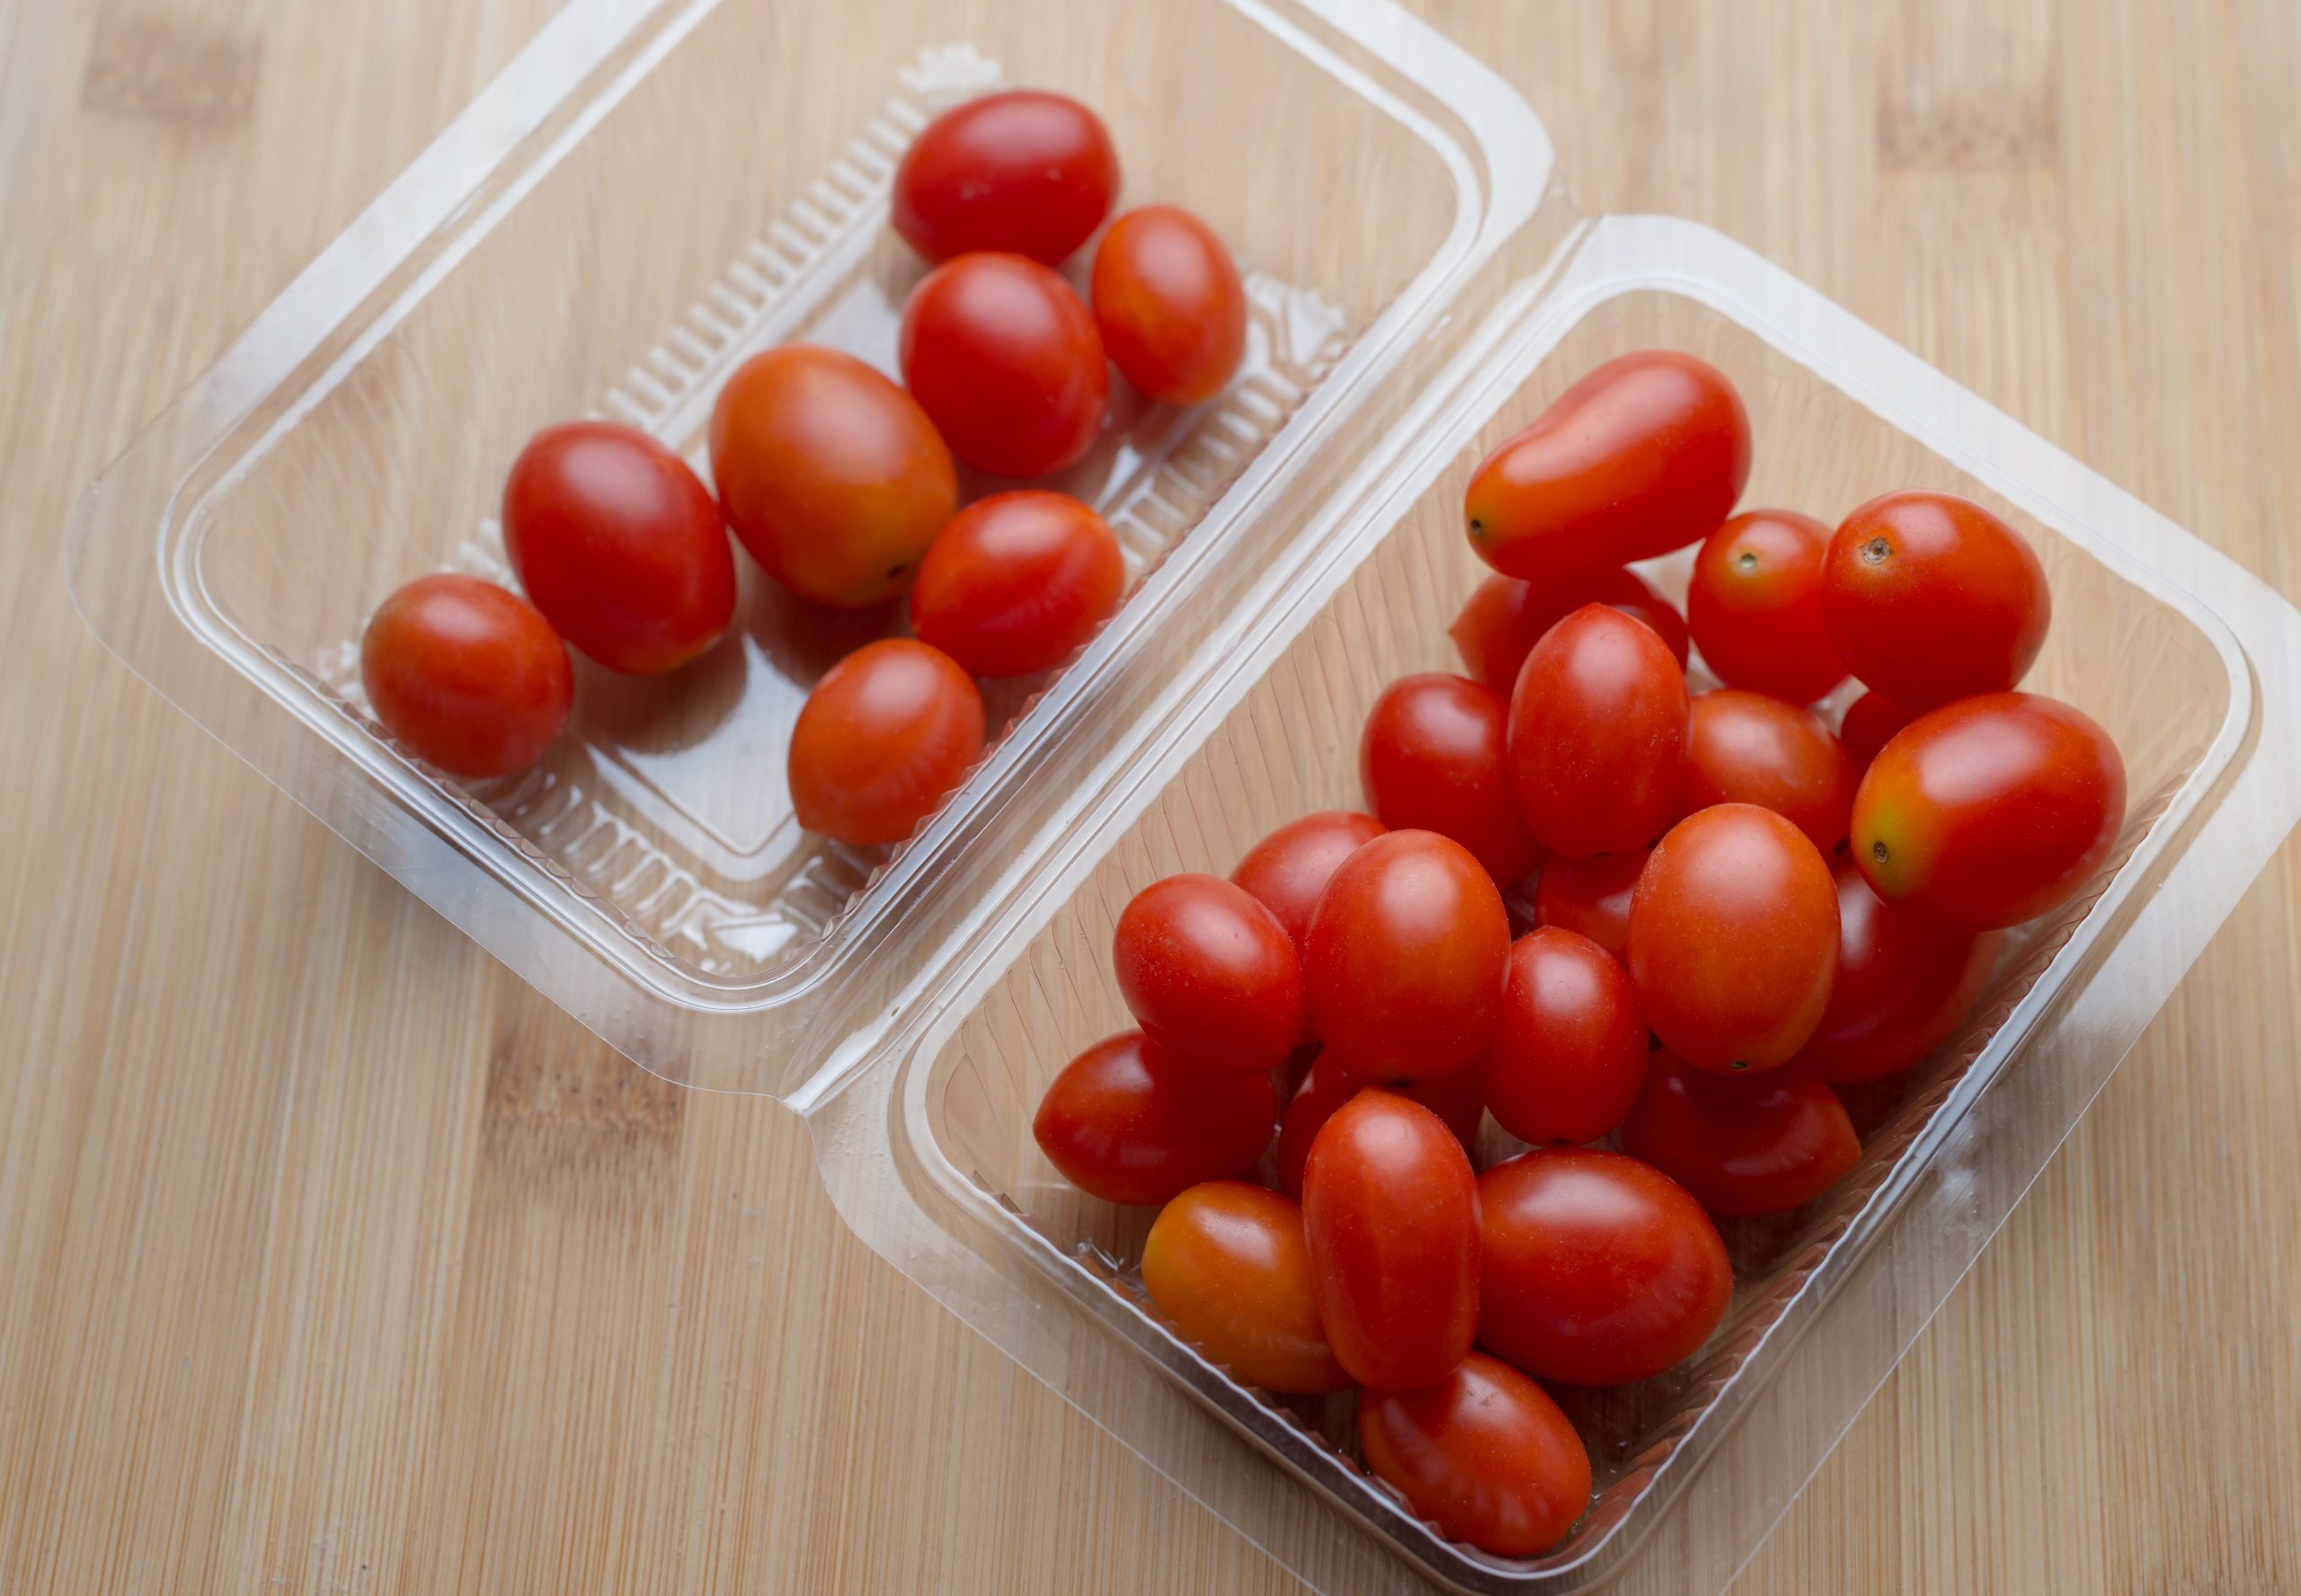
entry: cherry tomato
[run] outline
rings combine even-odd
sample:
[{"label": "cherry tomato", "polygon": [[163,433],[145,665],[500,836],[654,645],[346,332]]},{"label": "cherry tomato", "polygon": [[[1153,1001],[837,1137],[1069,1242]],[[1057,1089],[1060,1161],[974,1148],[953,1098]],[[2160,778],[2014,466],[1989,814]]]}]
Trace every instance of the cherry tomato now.
[{"label": "cherry tomato", "polygon": [[902,590],[930,542],[956,508],[956,471],[935,426],[911,397],[872,368],[840,351],[806,345],[782,345],[761,352],[739,368],[718,397],[711,426],[712,468],[728,522],[751,554],[776,581],[806,598],[846,608],[884,602]]},{"label": "cherry tomato", "polygon": [[1559,927],[1586,936],[1618,959],[1626,958],[1630,909],[1637,882],[1651,850],[1642,849],[1626,853],[1597,856],[1585,859],[1550,859],[1543,867],[1534,899],[1538,924]]},{"label": "cherry tomato", "polygon": [[1504,1557],[1532,1557],[1561,1542],[1588,1503],[1592,1478],[1587,1450],[1557,1403],[1533,1380],[1496,1359],[1472,1352],[1445,1379],[1417,1391],[1367,1394],[1358,1408],[1361,1444],[1370,1469],[1405,1495],[1415,1514],[1437,1525],[1447,1537]]},{"label": "cherry tomato", "polygon": [[1588,603],[1606,604],[1648,625],[1666,643],[1683,670],[1688,660],[1689,643],[1686,622],[1658,590],[1635,572],[1617,566],[1536,584],[1497,574],[1483,579],[1448,630],[1470,675],[1506,698],[1535,643],[1560,619]]},{"label": "cherry tomato", "polygon": [[497,585],[458,573],[439,573],[418,578],[390,594],[371,617],[361,642],[362,684],[378,723],[418,757],[454,776],[477,780],[510,775],[532,764],[555,738],[571,706],[574,679],[565,647],[543,615],[530,604]]},{"label": "cherry tomato", "polygon": [[502,512],[506,552],[530,598],[564,639],[609,669],[636,675],[658,674],[685,663],[715,641],[733,617],[736,596],[735,568],[717,503],[684,460],[644,432],[609,421],[584,421],[546,428],[527,446],[510,474]]},{"label": "cherry tomato", "polygon": [[1479,1342],[1484,1349],[1536,1379],[1591,1387],[1623,1384],[1663,1372],[1695,1352],[1721,1321],[1729,1302],[1733,1280],[1723,1241],[1694,1198],[1661,1172],[1621,1154],[1579,1148],[1535,1149],[1487,1170],[1478,1182],[1483,1255]]},{"label": "cherry tomato", "polygon": [[1419,1081],[1454,1072],[1474,1060],[1498,1015],[1506,982],[1510,937],[1507,917],[1490,877],[1466,849],[1430,831],[1390,831],[1362,846],[1336,869],[1312,915],[1304,961],[1310,1006],[1319,1035],[1349,1071],[1376,1081]]},{"label": "cherry tomato", "polygon": [[1343,1068],[1339,1059],[1321,1051],[1289,1099],[1281,1117],[1274,1154],[1282,1190],[1300,1199],[1304,1165],[1317,1135],[1334,1113],[1364,1089],[1388,1089],[1429,1109],[1444,1121],[1469,1155],[1473,1155],[1486,1110],[1476,1069],[1464,1069],[1430,1080],[1380,1088]]},{"label": "cherry tomato", "polygon": [[982,499],[957,514],[936,536],[920,564],[911,598],[911,627],[918,638],[942,649],[974,675],[995,678],[1030,675],[1057,666],[1085,643],[1117,607],[1125,577],[1116,536],[1092,509],[1066,494],[1022,489]]},{"label": "cherry tomato", "polygon": [[1855,862],[1880,898],[1970,928],[1989,929],[2019,924],[2056,909],[2089,882],[2117,841],[2128,802],[2125,770],[2115,744],[2096,723],[2066,705],[2036,695],[2003,693],[1962,700],[1923,714],[1886,744],[1861,782],[1852,814],[1852,838]]},{"label": "cherry tomato", "polygon": [[1979,504],[1943,492],[1907,491],[1883,495],[1857,508],[1837,528],[1826,553],[1821,586],[1822,617],[1839,657],[1863,684],[1918,712],[1967,696],[2008,690],[2023,678],[2045,641],[2051,616],[2050,596],[2043,567],[2025,537]]},{"label": "cherry tomato", "polygon": [[1820,604],[1821,567],[1832,532],[1822,521],[1790,510],[1756,510],[1737,515],[1708,536],[1697,555],[1689,586],[1687,615],[1694,641],[1712,670],[1724,683],[1804,705],[1828,696],[1847,674],[1823,625]]},{"label": "cherry tomato", "polygon": [[1200,1184],[1179,1194],[1160,1211],[1145,1241],[1141,1264],[1144,1285],[1153,1301],[1183,1337],[1244,1382],[1278,1393],[1325,1393],[1351,1383],[1331,1352],[1319,1317],[1301,1208],[1295,1201],[1257,1186],[1228,1180]]},{"label": "cherry tomato", "polygon": [[1299,1042],[1305,1015],[1302,963],[1284,926],[1257,899],[1230,882],[1201,873],[1164,877],[1138,893],[1121,914],[1114,936],[1115,972],[1127,1006],[1155,1044],[1194,1067],[1226,1073],[1266,1072],[1282,1062]]},{"label": "cherry tomato", "polygon": [[1551,629],[1530,653],[1512,697],[1506,755],[1518,808],[1535,840],[1550,853],[1573,857],[1642,848],[1652,843],[1677,812],[1684,771],[1690,702],[1683,673],[1657,635],[1610,607],[1592,605],[1577,611]]},{"label": "cherry tomato", "polygon": [[1858,774],[1843,749],[1813,712],[1779,698],[1728,687],[1696,695],[1692,701],[1684,809],[1687,813],[1723,802],[1746,802],[1773,811],[1799,827],[1826,856],[1846,838]]},{"label": "cherry tomato", "polygon": [[1841,933],[1836,972],[1827,1005],[1813,1036],[1792,1062],[1833,1083],[1861,1083],[1893,1074],[1929,1054],[1962,1024],[1989,978],[2003,942],[2002,933],[1962,930],[1877,897],[1850,858],[1835,868]]},{"label": "cherry tomato", "polygon": [[937,117],[915,139],[898,167],[892,196],[892,224],[898,234],[931,262],[973,251],[1008,251],[1056,266],[1085,243],[1110,211],[1121,182],[1113,143],[1100,118],[1073,99],[1044,91],[1011,90],[970,101]]},{"label": "cherry tomato", "polygon": [[901,328],[900,361],[905,382],[953,453],[977,470],[1004,477],[1031,477],[1073,465],[1091,447],[1100,429],[1107,394],[1107,366],[1093,317],[1068,284],[1045,267],[1017,254],[971,253],[951,260],[918,283],[906,306]]},{"label": "cherry tomato", "polygon": [[1539,927],[1514,944],[1504,1010],[1476,1070],[1487,1104],[1505,1130],[1525,1142],[1577,1144],[1595,1140],[1617,1126],[1636,1097],[1648,1062],[1648,1032],[1621,963],[1596,944],[1569,930]]},{"label": "cherry tomato", "polygon": [[1202,1182],[1242,1176],[1258,1162],[1272,1136],[1276,1100],[1267,1075],[1216,1075],[1193,1070],[1158,1053],[1132,1030],[1097,1042],[1067,1065],[1050,1086],[1034,1118],[1034,1136],[1042,1151],[1067,1180],[1097,1199],[1127,1205],[1160,1205]]},{"label": "cherry tomato", "polygon": [[1504,763],[1509,706],[1499,695],[1474,681],[1441,672],[1405,677],[1391,684],[1378,699],[1366,721],[1360,745],[1360,779],[1370,808],[1386,829],[1425,829],[1450,838],[1471,852],[1502,887],[1519,882],[1538,865],[1541,855],[1515,808]]},{"label": "cherry tomato", "polygon": [[1658,350],[1622,356],[1591,371],[1479,466],[1464,503],[1472,546],[1488,564],[1506,574],[1533,580],[1635,561],[1668,552],[1707,536],[1726,519],[1747,479],[1751,458],[1750,426],[1739,395],[1718,369],[1687,354]]},{"label": "cherry tomato", "polygon": [[1641,1011],[1659,1041],[1697,1068],[1719,1071],[1769,1070],[1790,1060],[1816,1031],[1835,975],[1838,938],[1837,901],[1828,866],[1806,836],[1783,817],[1749,804],[1728,803],[1700,811],[1675,826],[1649,856],[1635,892],[1629,922],[1628,965]]},{"label": "cherry tomato", "polygon": [[1663,1050],[1654,1056],[1643,1090],[1622,1128],[1622,1149],[1674,1178],[1711,1214],[1719,1218],[1755,1217],[1785,1212],[1801,1206],[1835,1185],[1858,1163],[1861,1146],[1843,1105],[1826,1084],[1804,1069],[1788,1068],[1749,1078],[1726,1078],[1691,1068]]},{"label": "cherry tomato", "polygon": [[1479,1315],[1479,1229],[1477,1184],[1460,1142],[1433,1112],[1387,1091],[1366,1091],[1337,1109],[1313,1141],[1303,1175],[1303,1213],[1320,1314],[1336,1356],[1355,1381],[1374,1390],[1411,1390],[1443,1379],[1470,1351]]},{"label": "cherry tomato", "polygon": [[1849,705],[1841,722],[1839,740],[1859,772],[1865,772],[1888,740],[1915,717],[1915,713],[1874,691],[1866,693]]},{"label": "cherry tomato", "polygon": [[905,840],[961,782],[983,749],[985,725],[982,701],[973,680],[943,652],[913,639],[885,639],[865,645],[833,667],[814,687],[795,723],[788,756],[788,785],[796,815],[804,829],[852,846],[864,847]]},{"label": "cherry tomato", "polygon": [[1227,248],[1205,224],[1189,212],[1170,205],[1151,205],[1128,212],[1114,222],[1097,246],[1090,281],[1094,314],[1105,349],[1127,381],[1152,400],[1193,405],[1212,397],[1225,386],[1239,363],[1246,344],[1247,305],[1242,280]]},{"label": "cherry tomato", "polygon": [[[1308,815],[1278,829],[1250,849],[1233,872],[1230,879],[1269,909],[1286,930],[1300,956],[1307,957],[1308,924],[1318,899],[1336,868],[1361,845],[1383,832],[1383,827],[1372,818],[1354,811],[1328,811]],[[1307,1006],[1302,1043],[1308,1045],[1317,1041],[1316,1024]]]}]

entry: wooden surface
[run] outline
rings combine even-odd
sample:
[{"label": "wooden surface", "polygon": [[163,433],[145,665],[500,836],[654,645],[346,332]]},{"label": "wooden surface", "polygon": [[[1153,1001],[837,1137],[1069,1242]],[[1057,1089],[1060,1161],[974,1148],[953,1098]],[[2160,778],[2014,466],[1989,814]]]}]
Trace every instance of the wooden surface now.
[{"label": "wooden surface", "polygon": [[[820,1189],[799,1123],[772,1104],[680,1095],[611,1055],[128,675],[73,616],[61,577],[61,529],[76,491],[520,46],[553,0],[0,0],[0,590],[10,665],[0,682],[0,1591],[1291,1590],[1293,1581],[937,1308],[845,1232]],[[1544,115],[1584,205],[1698,217],[1755,245],[2301,598],[2301,13],[2290,4],[1905,0],[1896,6],[1561,0],[1538,5],[1432,5],[1433,20],[1499,65]],[[2264,1592],[2301,1588],[2301,848],[2283,849],[2062,1154],[1741,1580],[1741,1592]]]}]

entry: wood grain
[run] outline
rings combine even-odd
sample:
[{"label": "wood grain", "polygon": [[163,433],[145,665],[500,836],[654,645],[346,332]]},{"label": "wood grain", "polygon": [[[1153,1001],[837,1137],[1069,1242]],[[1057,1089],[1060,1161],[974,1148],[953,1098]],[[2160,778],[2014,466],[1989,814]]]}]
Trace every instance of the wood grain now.
[{"label": "wood grain", "polygon": [[[619,1061],[129,676],[76,620],[61,582],[61,528],[78,488],[395,173],[548,14],[552,0],[0,0],[0,582],[11,669],[0,681],[0,1591],[1289,1590],[1290,1577],[962,1327],[847,1234],[824,1198],[799,1124],[771,1104],[674,1093]],[[1909,0],[1881,5],[1560,0],[1540,7],[1431,4],[1432,20],[1496,63],[1543,113],[1585,207],[1692,215],[1753,244],[2300,598],[2301,12],[2279,2]],[[1741,1592],[2267,1592],[2301,1588],[2301,847],[2285,847],[2060,1156],[1742,1578]]]}]

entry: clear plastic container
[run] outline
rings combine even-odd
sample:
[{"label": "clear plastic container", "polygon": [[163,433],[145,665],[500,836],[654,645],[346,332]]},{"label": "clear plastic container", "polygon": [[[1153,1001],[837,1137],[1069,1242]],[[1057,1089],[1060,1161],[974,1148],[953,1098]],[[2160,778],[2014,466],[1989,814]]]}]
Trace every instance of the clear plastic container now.
[{"label": "clear plastic container", "polygon": [[[1554,185],[1541,124],[1497,76],[1383,0],[1214,0],[983,14],[926,0],[813,11],[751,0],[578,0],[90,492],[75,520],[70,579],[90,624],[136,668],[354,843],[635,1060],[676,1081],[774,1095],[807,1117],[839,1210],[877,1251],[1313,1585],[1329,1589],[1714,1590],[1741,1565],[1984,1245],[2301,811],[2301,616],[2249,575],[1799,284],[1712,232],[1668,218],[1583,217]],[[1479,572],[1460,530],[1461,489],[1481,455],[1598,359],[1657,343],[1702,353],[1741,387],[1758,442],[1748,501],[1835,514],[1887,486],[1938,485],[1990,502],[2035,539],[2054,581],[2057,625],[2029,685],[2076,702],[2118,738],[2135,794],[2121,847],[2080,900],[2014,937],[1975,1017],[1930,1061],[1856,1104],[1872,1135],[1856,1175],[1801,1214],[1729,1230],[1739,1289],[1727,1325],[1686,1368],[1639,1388],[1570,1399],[1600,1479],[1594,1510],[1555,1554],[1514,1564],[1444,1542],[1351,1463],[1347,1399],[1279,1405],[1235,1383],[1168,1333],[1133,1270],[1147,1217],[1085,1200],[1055,1177],[1027,1134],[1038,1093],[1079,1048],[1124,1024],[1106,953],[1115,911],[1142,884],[1175,869],[1225,870],[1263,832],[1308,809],[1353,802],[1356,727],[1386,679],[1450,662],[1444,627]],[[1067,485],[1106,508],[1141,580],[1119,616],[1070,665],[999,705],[1016,718],[965,786],[902,848],[857,854],[799,834],[780,783],[783,740],[805,687],[854,638],[754,591],[737,636],[666,688],[582,674],[573,732],[536,773],[467,790],[413,762],[362,712],[350,650],[372,604],[420,571],[500,562],[492,511],[504,466],[537,425],[584,411],[628,418],[694,455],[718,380],[752,349],[807,337],[889,364],[897,305],[920,267],[882,226],[893,158],[935,108],[1002,81],[1066,88],[1104,111],[1125,162],[1128,199],[1174,198],[1206,213],[1248,269],[1256,310],[1248,370],[1202,411],[1126,410]],[[1684,555],[1654,572],[1682,590]]]}]

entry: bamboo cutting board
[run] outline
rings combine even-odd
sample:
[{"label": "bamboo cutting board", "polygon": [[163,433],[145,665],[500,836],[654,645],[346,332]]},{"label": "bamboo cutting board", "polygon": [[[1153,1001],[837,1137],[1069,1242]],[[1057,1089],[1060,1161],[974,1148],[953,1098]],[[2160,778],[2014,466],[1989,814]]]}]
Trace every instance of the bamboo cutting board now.
[{"label": "bamboo cutting board", "polygon": [[[679,1093],[612,1055],[129,676],[70,612],[60,534],[76,491],[520,48],[553,0],[0,0],[0,1591],[1284,1591],[1294,1582],[882,1264],[833,1216],[798,1122],[771,1104]],[[1457,3],[1426,13],[1511,78],[1543,115],[1585,208],[1695,217],[1755,246],[2301,599],[2301,11],[2274,0],[1897,0]],[[2301,1588],[2301,847],[2283,849],[2036,1189],[1744,1575],[1739,1592],[2267,1592]]]}]

